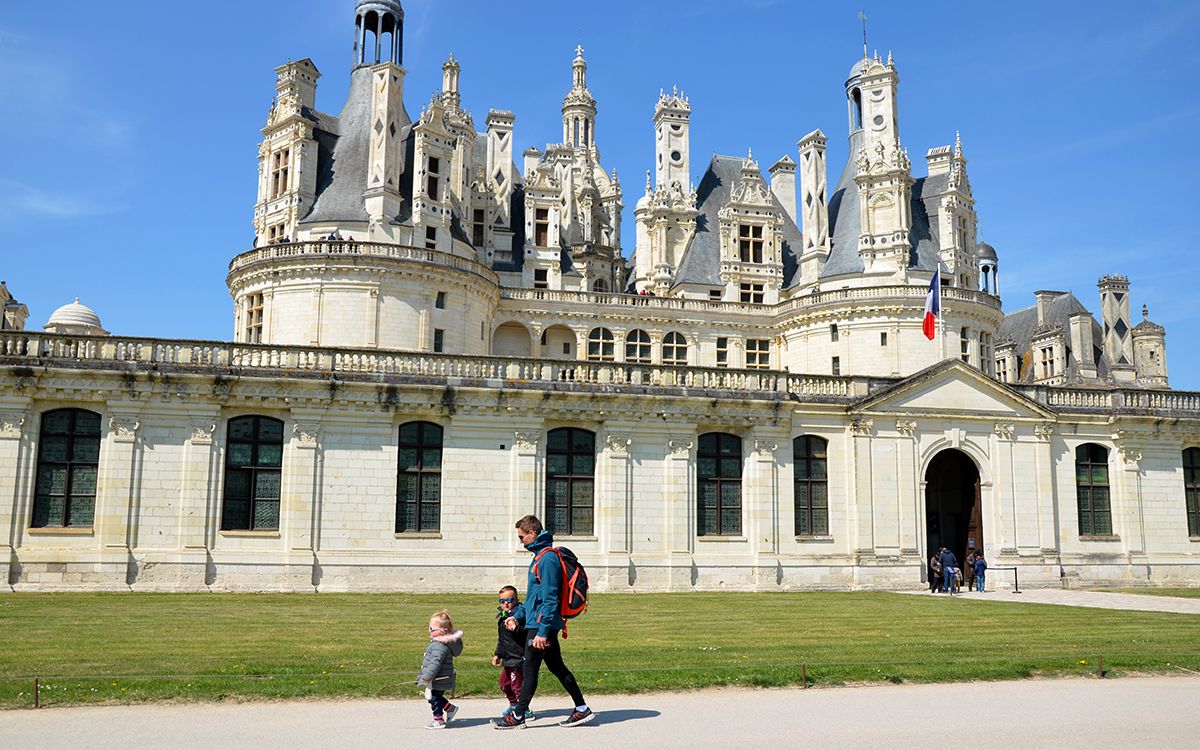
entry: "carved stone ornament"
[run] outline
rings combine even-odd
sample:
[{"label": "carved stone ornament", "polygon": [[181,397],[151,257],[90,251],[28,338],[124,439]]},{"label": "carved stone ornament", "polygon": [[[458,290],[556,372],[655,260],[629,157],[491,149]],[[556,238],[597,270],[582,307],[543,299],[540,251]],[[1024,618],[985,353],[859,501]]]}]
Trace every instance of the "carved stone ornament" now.
[{"label": "carved stone ornament", "polygon": [[514,446],[520,454],[531,454],[536,453],[541,433],[535,432],[516,431],[514,434]]},{"label": "carved stone ornament", "polygon": [[778,448],[778,443],[772,441],[756,440],[754,446],[754,450],[760,457],[769,458],[774,456],[775,452]]},{"label": "carved stone ornament", "polygon": [[1054,425],[1051,423],[1040,423],[1034,427],[1035,436],[1039,439],[1044,440],[1048,440],[1054,431]]},{"label": "carved stone ornament", "polygon": [[297,441],[298,447],[315,447],[318,441],[320,427],[319,424],[313,424],[295,423],[293,426],[293,434]]},{"label": "carved stone ornament", "polygon": [[605,439],[606,448],[610,453],[618,455],[627,455],[629,447],[632,443],[631,439],[625,436],[609,434]]},{"label": "carved stone ornament", "polygon": [[1135,470],[1140,468],[1140,463],[1143,454],[1141,449],[1130,445],[1120,444],[1118,450],[1127,469],[1131,469]]},{"label": "carved stone ornament", "polygon": [[856,435],[869,435],[873,429],[874,423],[872,419],[866,418],[856,418],[851,420],[850,427],[852,433]]},{"label": "carved stone ornament", "polygon": [[896,420],[896,430],[903,436],[911,438],[915,435],[917,424],[915,420]]},{"label": "carved stone ornament", "polygon": [[676,458],[685,458],[690,455],[690,451],[693,446],[693,442],[689,440],[677,440],[673,439],[667,441],[667,447],[669,455]]},{"label": "carved stone ornament", "polygon": [[190,425],[190,435],[189,440],[194,444],[211,444],[216,427],[215,422],[195,422]]},{"label": "carved stone ornament", "polygon": [[111,417],[109,423],[110,432],[116,442],[133,442],[140,424],[137,420],[125,417]]},{"label": "carved stone ornament", "polygon": [[0,413],[0,439],[15,439],[20,438],[23,424],[25,423],[25,417],[22,413],[9,412],[4,413]]},{"label": "carved stone ornament", "polygon": [[996,423],[994,427],[994,432],[1001,440],[1012,440],[1015,433],[1015,426],[1010,423]]}]

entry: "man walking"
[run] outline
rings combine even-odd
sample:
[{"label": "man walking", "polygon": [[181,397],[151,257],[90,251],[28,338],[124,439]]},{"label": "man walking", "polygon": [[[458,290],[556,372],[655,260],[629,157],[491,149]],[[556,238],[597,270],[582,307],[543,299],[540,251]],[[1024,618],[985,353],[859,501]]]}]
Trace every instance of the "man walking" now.
[{"label": "man walking", "polygon": [[523,681],[517,705],[503,716],[492,721],[495,729],[524,729],[527,709],[536,691],[540,667],[543,662],[558,680],[574,702],[574,711],[558,725],[566,727],[578,726],[591,720],[595,716],[586,704],[575,678],[562,659],[558,635],[563,626],[560,610],[560,594],[562,582],[562,564],[557,552],[547,549],[553,546],[553,538],[536,516],[528,515],[516,522],[516,532],[519,542],[535,556],[529,568],[525,600],[504,623],[511,631],[521,626],[526,628],[527,638],[523,664]]}]

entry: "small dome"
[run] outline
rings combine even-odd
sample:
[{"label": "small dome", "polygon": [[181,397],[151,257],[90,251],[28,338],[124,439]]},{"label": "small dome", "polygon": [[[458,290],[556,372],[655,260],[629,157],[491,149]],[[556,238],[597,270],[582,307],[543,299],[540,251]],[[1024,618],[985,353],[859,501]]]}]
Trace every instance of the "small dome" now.
[{"label": "small dome", "polygon": [[995,248],[986,242],[981,242],[977,244],[977,253],[980,260],[989,260],[994,261],[998,260],[997,254]]},{"label": "small dome", "polygon": [[78,297],[73,302],[56,309],[51,315],[44,327],[47,331],[59,333],[104,335],[108,333],[102,328],[98,315],[90,308],[80,303]]},{"label": "small dome", "polygon": [[404,12],[401,3],[397,0],[359,0],[356,7],[356,15],[364,15],[370,12],[375,12],[381,14],[389,13],[400,19],[404,19]]},{"label": "small dome", "polygon": [[855,62],[848,75],[848,80],[859,77],[864,71],[869,63],[868,59],[864,57]]}]

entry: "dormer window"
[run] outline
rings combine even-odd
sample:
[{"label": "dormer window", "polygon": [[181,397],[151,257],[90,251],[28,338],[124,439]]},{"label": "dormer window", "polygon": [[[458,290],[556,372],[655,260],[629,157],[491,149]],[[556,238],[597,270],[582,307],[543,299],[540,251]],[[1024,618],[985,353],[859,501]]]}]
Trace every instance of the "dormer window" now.
[{"label": "dormer window", "polygon": [[534,234],[535,238],[535,245],[546,248],[549,244],[549,210],[541,207],[535,210]]},{"label": "dormer window", "polygon": [[433,201],[438,200],[438,190],[440,174],[440,159],[436,157],[429,157],[427,169],[427,187],[426,192],[429,199]]},{"label": "dormer window", "polygon": [[288,185],[290,161],[290,148],[275,152],[272,156],[271,171],[271,179],[269,195],[271,199],[277,198],[288,190]]},{"label": "dormer window", "polygon": [[1041,379],[1047,379],[1056,376],[1054,352],[1053,347],[1049,346],[1040,348],[1039,352],[1041,372],[1040,370]]},{"label": "dormer window", "polygon": [[472,243],[476,248],[483,247],[485,240],[485,211],[481,209],[475,209],[473,212],[473,224]]},{"label": "dormer window", "polygon": [[739,254],[741,262],[763,263],[763,225],[739,225]]}]

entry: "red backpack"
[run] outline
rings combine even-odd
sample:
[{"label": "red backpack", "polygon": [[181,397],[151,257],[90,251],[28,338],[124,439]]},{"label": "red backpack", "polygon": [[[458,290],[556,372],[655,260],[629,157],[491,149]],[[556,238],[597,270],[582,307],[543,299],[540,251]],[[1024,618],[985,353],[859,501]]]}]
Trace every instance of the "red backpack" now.
[{"label": "red backpack", "polygon": [[540,574],[538,570],[538,563],[547,552],[553,551],[557,554],[562,568],[561,587],[559,594],[559,613],[564,620],[563,637],[567,637],[565,621],[586,612],[588,604],[588,579],[586,571],[572,551],[564,547],[548,547],[537,554],[534,561],[534,571],[536,579],[540,583]]}]

